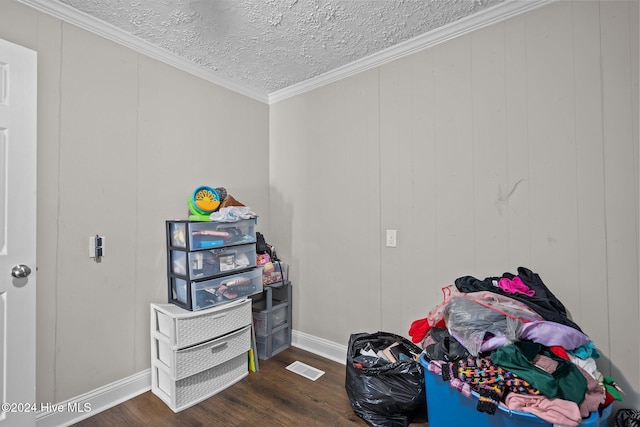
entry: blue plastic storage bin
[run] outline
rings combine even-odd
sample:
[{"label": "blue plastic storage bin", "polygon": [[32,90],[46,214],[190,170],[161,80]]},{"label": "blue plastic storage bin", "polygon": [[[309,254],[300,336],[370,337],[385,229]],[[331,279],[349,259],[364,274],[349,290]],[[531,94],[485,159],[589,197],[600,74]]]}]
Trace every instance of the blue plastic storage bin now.
[{"label": "blue plastic storage bin", "polygon": [[[423,354],[419,360],[424,369],[427,407],[429,427],[471,426],[476,427],[550,427],[554,425],[534,415],[526,412],[510,410],[503,405],[499,406],[494,415],[477,411],[478,394],[472,391],[472,397],[467,397],[457,390],[450,386],[449,382],[432,372],[428,371],[429,362]],[[603,409],[601,414],[597,412],[592,412],[589,418],[584,419],[578,426],[583,427],[607,427],[609,418],[612,410],[612,404]]]}]

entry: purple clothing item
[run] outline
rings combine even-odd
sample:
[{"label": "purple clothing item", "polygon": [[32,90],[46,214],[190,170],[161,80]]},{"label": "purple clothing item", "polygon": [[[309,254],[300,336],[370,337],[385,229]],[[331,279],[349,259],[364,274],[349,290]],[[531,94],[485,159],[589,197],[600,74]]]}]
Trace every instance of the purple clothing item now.
[{"label": "purple clothing item", "polygon": [[520,293],[531,297],[535,295],[535,291],[533,290],[523,283],[521,279],[517,275],[511,279],[504,277],[498,281],[498,285],[505,293],[510,294]]},{"label": "purple clothing item", "polygon": [[526,339],[549,347],[554,346],[560,346],[567,350],[572,350],[591,342],[590,338],[583,333],[569,326],[550,321],[534,321],[522,324],[518,333],[519,339]]},{"label": "purple clothing item", "polygon": [[481,352],[488,352],[504,346],[509,344],[505,336],[494,336],[482,342],[481,348]]},{"label": "purple clothing item", "polygon": [[[489,352],[505,346],[511,343],[507,339],[504,335],[497,335],[483,341],[480,348],[479,352]],[[451,336],[459,342],[463,343],[459,340],[463,339],[454,334],[450,333]]]}]

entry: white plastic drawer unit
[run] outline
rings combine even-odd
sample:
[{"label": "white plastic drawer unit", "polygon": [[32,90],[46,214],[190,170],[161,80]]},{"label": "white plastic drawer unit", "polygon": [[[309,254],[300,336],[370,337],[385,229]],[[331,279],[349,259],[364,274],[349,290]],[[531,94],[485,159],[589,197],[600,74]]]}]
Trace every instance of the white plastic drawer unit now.
[{"label": "white plastic drawer unit", "polygon": [[177,350],[173,350],[166,339],[160,336],[154,336],[152,343],[153,358],[163,367],[174,380],[178,380],[211,368],[249,351],[251,344],[251,326],[246,326],[241,329],[218,338],[193,346]]},{"label": "white plastic drawer unit", "polygon": [[248,364],[246,354],[241,354],[214,367],[176,381],[170,375],[162,366],[156,363],[152,363],[152,392],[167,404],[174,412],[178,412],[206,399],[236,383],[248,375]]},{"label": "white plastic drawer unit", "polygon": [[251,298],[240,299],[214,308],[200,311],[189,311],[172,304],[151,304],[151,391],[176,412],[191,406],[230,386],[248,375],[248,352],[251,346]]},{"label": "white plastic drawer unit", "polygon": [[167,221],[168,233],[170,246],[178,248],[182,248],[190,251],[204,249],[208,249],[233,245],[247,244],[256,242],[256,235],[255,231],[256,219],[248,219],[234,222],[200,222],[178,221]]},{"label": "white plastic drawer unit", "polygon": [[164,338],[171,349],[177,349],[195,345],[226,334],[252,323],[251,300],[246,298],[205,310],[194,312],[189,312],[173,304],[153,304],[151,312],[151,330],[156,336]]},{"label": "white plastic drawer unit", "polygon": [[182,250],[170,250],[170,263],[171,273],[186,277],[192,280],[197,280],[224,275],[230,274],[234,272],[256,267],[256,248],[255,244],[231,246],[193,252],[186,252]]}]

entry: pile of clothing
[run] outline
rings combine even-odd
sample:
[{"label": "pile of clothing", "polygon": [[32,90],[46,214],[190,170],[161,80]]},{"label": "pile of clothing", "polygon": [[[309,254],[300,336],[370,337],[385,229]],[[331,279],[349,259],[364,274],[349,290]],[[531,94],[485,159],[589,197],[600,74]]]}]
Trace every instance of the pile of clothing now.
[{"label": "pile of clothing", "polygon": [[428,369],[437,374],[465,395],[478,394],[477,411],[493,414],[499,404],[511,409],[535,414],[547,422],[568,426],[577,426],[594,411],[601,410],[616,400],[621,400],[620,391],[614,380],[601,374],[595,364],[600,355],[592,341],[568,315],[565,307],[543,282],[539,275],[524,267],[519,267],[517,275],[506,273],[499,277],[491,277],[481,280],[471,276],[460,277],[451,285],[443,289],[445,295],[442,303],[429,312],[428,317],[413,321],[409,331],[412,341],[420,344],[429,363]]}]

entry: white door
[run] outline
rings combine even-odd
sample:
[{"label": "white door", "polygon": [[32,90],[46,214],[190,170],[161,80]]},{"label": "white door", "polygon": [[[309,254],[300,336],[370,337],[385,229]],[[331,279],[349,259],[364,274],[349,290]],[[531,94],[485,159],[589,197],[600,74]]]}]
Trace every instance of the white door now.
[{"label": "white door", "polygon": [[0,426],[34,426],[36,405],[35,398],[35,332],[36,260],[36,108],[37,69],[35,52],[0,39],[0,401],[2,405],[0,412]]}]

